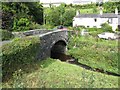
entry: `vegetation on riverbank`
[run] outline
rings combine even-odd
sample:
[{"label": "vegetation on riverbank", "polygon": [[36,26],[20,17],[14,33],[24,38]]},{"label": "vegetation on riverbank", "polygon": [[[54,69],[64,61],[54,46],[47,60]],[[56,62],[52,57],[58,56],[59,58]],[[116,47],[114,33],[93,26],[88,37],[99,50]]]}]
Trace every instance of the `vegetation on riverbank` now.
[{"label": "vegetation on riverbank", "polygon": [[[61,62],[60,60],[52,59],[48,58],[48,59],[42,61],[36,60],[36,58],[35,57],[40,43],[39,38],[31,37],[28,37],[20,39],[16,39],[11,43],[7,44],[2,47],[3,53],[1,54],[2,56],[3,62],[2,66],[3,70],[3,82],[2,84],[3,88],[118,88],[118,77],[104,74],[87,70],[75,65],[66,63],[67,62]],[[116,55],[117,43],[114,41],[106,41],[99,39],[95,39],[91,37],[87,38],[88,37],[77,37],[77,39],[76,48],[73,48],[75,41],[74,42],[75,38],[70,39],[74,41],[70,42],[70,46],[68,46],[69,50],[68,52],[73,56],[78,59],[80,63],[86,64],[94,68],[95,67],[109,71],[113,71],[117,72],[116,59],[117,61]],[[104,53],[101,51],[104,51],[105,55],[101,53]],[[83,52],[80,52],[82,48]],[[97,40],[98,42],[95,41]]]},{"label": "vegetation on riverbank", "polygon": [[[35,63],[29,64],[29,67],[19,69],[19,70],[14,73],[13,74],[13,78],[7,82],[5,83],[3,83],[3,87],[8,88],[118,88],[118,77],[113,76],[109,75],[102,74],[100,73],[87,70],[84,69],[78,66],[74,65],[59,61],[59,60],[52,59],[48,58],[48,59],[41,61],[39,61]],[[31,72],[24,73],[25,69],[27,70],[25,71],[29,71]]]},{"label": "vegetation on riverbank", "polygon": [[0,46],[0,49],[2,49],[2,52],[0,52],[0,56],[2,59],[2,76],[3,76],[2,78],[4,82],[5,80],[10,78],[14,72],[18,70],[22,67],[24,67],[24,68],[31,63],[33,63],[36,58],[37,53],[39,49],[40,41],[38,37],[34,37],[30,36],[32,37],[19,38],[21,39],[17,38],[15,39],[11,42],[7,44]]},{"label": "vegetation on riverbank", "polygon": [[68,53],[78,60],[81,63],[87,65],[93,68],[97,68],[101,69],[105,71],[109,71],[111,72],[118,73],[118,41],[104,40],[97,38],[93,38],[92,36],[88,36],[84,37],[79,35],[80,36],[73,36],[70,40],[70,44],[69,42],[68,49],[69,47]]},{"label": "vegetation on riverbank", "polygon": [[[11,42],[0,47],[1,50],[2,48],[2,52],[0,52],[0,56],[2,59],[2,63],[0,62],[2,69],[2,84],[3,88],[118,88],[118,81],[119,77],[100,73],[87,70],[78,66],[64,62],[62,62],[59,60],[49,58],[45,60],[41,61],[36,59],[36,56],[39,49],[40,43],[40,38],[31,36],[27,36],[29,37],[21,38],[16,38]],[[7,29],[9,31],[23,31],[31,29],[39,28],[43,28],[50,29],[60,24],[68,26],[71,26],[73,17],[75,14],[75,10],[80,8],[81,6],[84,10],[81,12],[87,12],[90,8],[90,12],[93,12],[92,5],[80,6],[69,6],[69,7],[63,4],[58,8],[56,7],[52,7],[48,9],[44,19],[44,24],[46,25],[39,25],[43,23],[43,8],[41,4],[34,2],[36,3],[24,3],[10,2],[6,3],[4,2],[2,8],[3,6],[3,22],[2,27],[3,29]],[[104,28],[99,30],[94,28],[90,29],[89,27],[88,31],[94,30],[90,32],[91,36],[88,36],[84,37],[80,36],[80,29],[78,34],[76,35],[71,36],[68,46],[69,49],[67,53],[71,55],[79,61],[80,63],[85,64],[93,68],[97,68],[116,73],[118,73],[118,42],[114,40],[115,41],[109,40],[103,40],[96,37],[98,33],[101,33]],[[106,29],[105,27],[105,31],[107,30],[111,31],[111,29]],[[116,8],[111,5],[112,9]],[[6,36],[10,34],[9,33],[4,35]],[[97,12],[95,9],[93,13]],[[107,7],[105,10],[107,11]],[[18,7],[17,9],[15,8]]]},{"label": "vegetation on riverbank", "polygon": [[[0,36],[2,41],[5,40],[9,40],[14,38],[14,35],[10,32],[9,31],[0,29]],[[1,36],[2,36],[2,37],[1,38]]]}]

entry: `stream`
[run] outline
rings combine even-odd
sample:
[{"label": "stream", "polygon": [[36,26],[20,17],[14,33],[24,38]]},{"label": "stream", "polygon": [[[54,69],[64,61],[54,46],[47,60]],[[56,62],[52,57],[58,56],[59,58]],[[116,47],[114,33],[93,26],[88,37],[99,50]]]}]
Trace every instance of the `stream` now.
[{"label": "stream", "polygon": [[71,63],[69,64],[74,64],[81,67],[86,69],[89,70],[102,73],[109,75],[116,76],[120,76],[119,74],[107,71],[102,70],[104,69],[94,68],[94,69],[91,67],[86,65],[79,62],[77,62],[79,61],[70,55],[68,55],[61,53],[51,53],[54,55],[50,58],[57,59],[58,59],[64,62]]}]

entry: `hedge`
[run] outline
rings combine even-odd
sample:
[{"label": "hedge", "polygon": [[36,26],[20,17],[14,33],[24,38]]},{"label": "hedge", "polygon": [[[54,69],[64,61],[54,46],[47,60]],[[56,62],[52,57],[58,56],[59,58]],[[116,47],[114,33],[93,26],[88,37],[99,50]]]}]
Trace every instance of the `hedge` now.
[{"label": "hedge", "polygon": [[13,38],[14,36],[12,33],[6,30],[1,30],[0,28],[0,33],[2,34],[1,37],[2,41],[5,40],[9,40]]},{"label": "hedge", "polygon": [[2,55],[1,53],[2,60],[2,64],[3,78],[5,77],[3,76],[12,75],[12,73],[18,69],[19,69],[24,66],[33,62],[36,60],[36,56],[39,49],[40,40],[39,37],[23,37],[25,38],[17,39],[13,40],[13,42],[6,44],[2,46],[1,45],[2,51]]}]

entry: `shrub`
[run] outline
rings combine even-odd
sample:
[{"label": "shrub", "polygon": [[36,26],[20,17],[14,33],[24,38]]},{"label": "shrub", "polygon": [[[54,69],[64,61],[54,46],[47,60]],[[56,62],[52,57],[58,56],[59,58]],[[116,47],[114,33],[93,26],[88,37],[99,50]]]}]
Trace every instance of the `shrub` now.
[{"label": "shrub", "polygon": [[113,32],[112,29],[112,28],[109,24],[105,23],[104,23],[102,24],[101,25],[103,30],[106,32],[108,31],[109,32]]},{"label": "shrub", "polygon": [[26,38],[18,39],[13,40],[13,42],[6,44],[2,46],[1,45],[2,50],[2,54],[0,54],[2,58],[2,64],[3,76],[3,80],[5,79],[4,77],[7,76],[12,75],[13,72],[28,64],[29,64],[35,60],[37,52],[39,49],[39,45],[40,41],[38,37],[24,37]]},{"label": "shrub", "polygon": [[43,26],[34,22],[30,25],[30,30],[37,29],[43,29]]},{"label": "shrub", "polygon": [[6,30],[0,30],[1,35],[2,33],[1,37],[2,41],[5,40],[9,40],[13,38],[14,36],[12,33]]},{"label": "shrub", "polygon": [[99,34],[105,31],[102,30],[104,29],[98,28],[88,28],[89,33],[90,31],[90,36],[91,34],[94,38],[95,37]]},{"label": "shrub", "polygon": [[54,26],[49,24],[45,24],[44,26],[43,24],[44,29],[49,29],[47,30],[52,29],[56,26]]},{"label": "shrub", "polygon": [[119,27],[118,29],[117,27],[115,31],[119,31]]},{"label": "shrub", "polygon": [[73,30],[77,30],[82,31],[80,30],[84,29],[86,28],[83,26],[76,26],[78,27],[73,27]]},{"label": "shrub", "polygon": [[30,29],[30,26],[31,22],[26,18],[21,18],[17,20],[16,18],[14,21],[13,30],[16,31],[25,31]]},{"label": "shrub", "polygon": [[97,31],[98,28],[88,28],[89,32],[93,31]]}]

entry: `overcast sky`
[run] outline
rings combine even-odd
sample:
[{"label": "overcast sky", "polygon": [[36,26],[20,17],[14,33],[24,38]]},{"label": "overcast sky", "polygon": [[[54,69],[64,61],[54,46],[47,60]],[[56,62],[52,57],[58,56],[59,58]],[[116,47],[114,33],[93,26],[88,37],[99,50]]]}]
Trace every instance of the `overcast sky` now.
[{"label": "overcast sky", "polygon": [[95,2],[97,0],[40,0],[40,2],[45,3],[55,2],[59,2],[72,3],[74,1],[91,1]]}]

